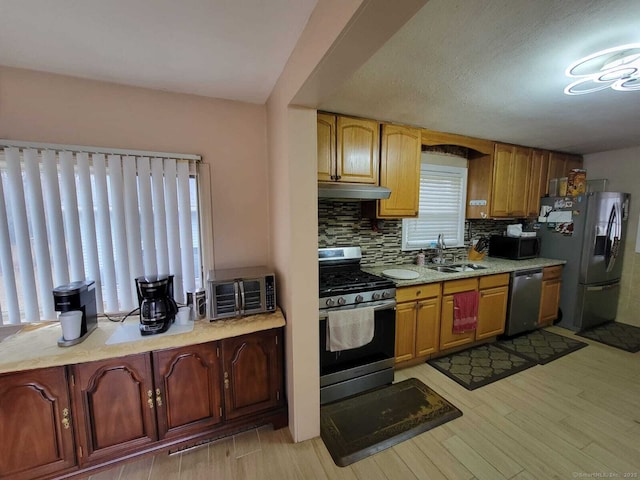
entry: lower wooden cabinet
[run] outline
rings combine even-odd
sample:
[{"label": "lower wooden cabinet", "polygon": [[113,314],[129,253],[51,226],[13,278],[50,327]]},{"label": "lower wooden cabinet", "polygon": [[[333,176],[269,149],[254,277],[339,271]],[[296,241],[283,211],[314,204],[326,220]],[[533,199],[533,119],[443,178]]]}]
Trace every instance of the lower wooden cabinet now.
[{"label": "lower wooden cabinet", "polygon": [[563,268],[561,264],[557,266],[547,267],[543,269],[543,273],[542,288],[540,302],[540,308],[538,322],[538,326],[546,326],[550,325],[557,319],[560,300],[560,293],[562,281],[561,277]]},{"label": "lower wooden cabinet", "polygon": [[0,450],[0,478],[16,480],[31,479],[49,475],[76,466],[76,459],[71,414],[71,406],[65,367],[55,367],[32,371],[0,375],[0,436],[3,446]]},{"label": "lower wooden cabinet", "polygon": [[212,342],[73,365],[0,375],[0,438],[9,440],[0,451],[0,478],[15,480],[52,478],[116,462],[121,458],[150,453],[160,449],[213,438],[264,423],[273,423],[276,429],[287,423],[286,402],[284,394],[282,327]]},{"label": "lower wooden cabinet", "polygon": [[222,341],[222,352],[224,376],[224,389],[225,419],[232,419],[253,414],[282,405],[284,401],[282,390],[283,385],[282,366],[283,359],[281,346],[282,340],[279,332],[271,330],[245,336],[229,338]]},{"label": "lower wooden cabinet", "polygon": [[443,287],[442,309],[440,331],[440,350],[444,350],[472,343],[475,338],[475,331],[471,331],[460,333],[453,333],[454,315],[454,294],[478,289],[478,278],[470,278],[468,279],[455,280],[444,282]]},{"label": "lower wooden cabinet", "polygon": [[221,376],[221,362],[219,358],[219,348],[217,342],[208,343],[153,352],[154,376],[154,393],[157,411],[158,434],[160,439],[180,437],[209,430],[222,421]]},{"label": "lower wooden cabinet", "polygon": [[150,354],[144,353],[117,358],[75,365],[71,368],[77,443],[80,449],[80,464],[94,463],[136,452],[145,448],[157,440],[156,415],[156,396],[154,389]]},{"label": "lower wooden cabinet", "polygon": [[395,351],[396,363],[410,360],[437,352],[439,347],[439,338],[441,303],[441,283],[396,289],[396,297],[398,303],[396,309],[396,338]]},{"label": "lower wooden cabinet", "polygon": [[475,334],[475,340],[480,340],[496,336],[500,334],[504,333],[508,303],[509,289],[509,274],[499,274],[479,278],[479,289],[478,322]]}]

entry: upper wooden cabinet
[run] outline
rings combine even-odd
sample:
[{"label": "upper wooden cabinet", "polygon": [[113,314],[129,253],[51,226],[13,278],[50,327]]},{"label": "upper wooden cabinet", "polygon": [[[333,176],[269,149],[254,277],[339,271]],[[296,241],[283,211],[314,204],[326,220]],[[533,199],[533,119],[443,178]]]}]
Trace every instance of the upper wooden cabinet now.
[{"label": "upper wooden cabinet", "polygon": [[[548,174],[547,177],[549,180],[555,178],[567,177],[571,169],[578,168],[582,168],[583,164],[583,160],[581,156],[558,152],[549,152]],[[548,181],[544,194],[548,193]]]},{"label": "upper wooden cabinet", "polygon": [[8,480],[31,479],[50,475],[76,465],[70,401],[65,367],[50,368],[4,375],[0,375],[0,430],[3,441],[3,447],[0,451],[0,478]]},{"label": "upper wooden cabinet", "polygon": [[374,120],[360,119],[329,114],[319,113],[317,117],[317,145],[318,181],[336,181],[352,183],[378,184],[379,144],[379,123]]},{"label": "upper wooden cabinet", "polygon": [[421,143],[421,129],[402,126],[383,124],[382,129],[380,168],[380,185],[388,188],[392,191],[389,199],[379,201],[377,216],[381,218],[393,218],[414,217],[418,216],[420,173]]},{"label": "upper wooden cabinet", "polygon": [[546,194],[548,189],[549,152],[541,150],[534,149],[531,153],[530,188],[528,201],[527,216],[536,218],[539,214],[540,204],[540,198]]},{"label": "upper wooden cabinet", "polygon": [[491,217],[522,217],[527,216],[528,212],[529,191],[530,187],[531,149],[512,145],[496,144],[495,147],[492,184]]}]

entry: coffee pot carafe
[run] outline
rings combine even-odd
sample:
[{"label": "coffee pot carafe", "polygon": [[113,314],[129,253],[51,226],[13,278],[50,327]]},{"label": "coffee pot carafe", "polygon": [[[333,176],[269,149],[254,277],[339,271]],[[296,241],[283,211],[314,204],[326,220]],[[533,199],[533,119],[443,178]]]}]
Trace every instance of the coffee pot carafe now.
[{"label": "coffee pot carafe", "polygon": [[140,309],[140,329],[141,335],[149,335],[161,333],[167,331],[173,322],[178,309],[176,303],[173,298],[173,275],[150,275],[138,277],[135,280]]}]

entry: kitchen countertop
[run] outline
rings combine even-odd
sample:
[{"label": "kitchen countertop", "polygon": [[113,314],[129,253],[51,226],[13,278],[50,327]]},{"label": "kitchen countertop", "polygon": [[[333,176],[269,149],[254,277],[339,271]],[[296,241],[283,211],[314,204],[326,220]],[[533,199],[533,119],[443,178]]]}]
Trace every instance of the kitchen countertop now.
[{"label": "kitchen countertop", "polygon": [[[12,329],[10,335],[0,341],[0,373],[10,372],[81,363],[158,350],[209,342],[284,326],[286,321],[280,309],[277,312],[211,322],[207,320],[196,320],[192,331],[173,335],[155,335],[143,337],[136,341],[111,345],[104,344],[121,323],[100,318],[97,328],[81,343],[68,347],[58,347],[57,342],[61,335],[61,329],[58,321],[24,325],[20,330],[14,333],[15,326],[0,327],[0,331],[5,328]],[[138,321],[131,317],[127,322]]]},{"label": "kitchen countertop", "polygon": [[487,268],[479,270],[451,273],[439,272],[428,268],[438,265],[429,263],[424,266],[409,264],[362,267],[363,270],[376,275],[382,275],[383,270],[392,269],[403,269],[415,271],[421,275],[417,279],[403,280],[392,279],[397,287],[416,285],[468,278],[503,273],[509,273],[520,270],[524,270],[539,267],[545,267],[565,264],[567,261],[554,259],[538,258],[523,260],[510,260],[491,257],[485,257],[484,259],[476,261],[466,260],[454,262],[448,262],[447,264],[471,263],[480,265]]}]

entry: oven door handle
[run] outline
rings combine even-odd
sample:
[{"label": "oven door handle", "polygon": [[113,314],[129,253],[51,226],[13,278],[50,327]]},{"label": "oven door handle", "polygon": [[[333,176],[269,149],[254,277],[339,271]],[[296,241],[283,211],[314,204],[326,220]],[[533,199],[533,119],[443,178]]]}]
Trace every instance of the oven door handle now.
[{"label": "oven door handle", "polygon": [[[396,307],[396,301],[392,299],[385,301],[379,303],[374,306],[374,311],[380,311],[384,310],[393,309]],[[319,320],[328,319],[328,311],[336,311],[341,309],[345,310],[351,308],[347,307],[348,308],[340,307],[335,308],[331,309],[320,310],[319,315]],[[354,308],[359,308],[358,306]]]}]

